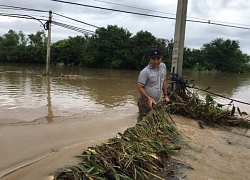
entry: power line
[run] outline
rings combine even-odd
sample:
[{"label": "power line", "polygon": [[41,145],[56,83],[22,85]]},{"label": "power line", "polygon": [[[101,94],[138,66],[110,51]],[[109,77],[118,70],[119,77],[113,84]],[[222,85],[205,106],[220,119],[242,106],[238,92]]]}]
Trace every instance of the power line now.
[{"label": "power line", "polygon": [[[60,17],[56,15],[53,16],[53,21],[58,22],[63,22],[63,23],[78,27],[82,27],[84,25],[77,22],[71,21],[73,20],[66,19],[62,17]],[[92,26],[89,30],[95,31],[96,27],[95,29],[91,29],[93,28]]]},{"label": "power line", "polygon": [[[191,20],[187,20],[187,21],[197,23],[209,24],[223,26],[227,27],[238,28],[243,29],[250,30],[250,28],[239,26],[235,26],[237,25],[250,26],[250,25],[233,23],[227,22],[218,21],[202,19],[200,18],[191,17],[189,18],[204,20],[204,21]],[[93,6],[69,2],[56,0],[51,0],[57,2],[67,3],[89,7],[115,11],[133,14],[140,15],[155,17],[162,18],[171,19],[175,19],[175,18],[159,16],[147,14],[133,12],[118,10]],[[44,12],[48,12],[48,11],[36,9],[20,7],[7,5],[0,5],[0,9],[20,10],[29,11]],[[148,9],[141,8],[130,6],[114,3],[109,2],[100,0],[96,0],[94,1],[98,1],[111,4],[138,9],[145,10],[149,11],[162,13],[174,15],[174,14],[162,12],[160,11],[156,11]],[[91,26],[98,28],[100,27],[92,25]],[[80,22],[83,23],[85,22]],[[72,18],[71,20],[73,20]],[[226,23],[228,24],[225,24]],[[232,25],[229,25],[230,24]]]},{"label": "power line", "polygon": [[[0,13],[0,16],[4,16],[11,17],[27,19],[34,19],[38,21],[43,25],[43,26],[45,30],[45,23],[41,22],[43,21],[47,21],[47,19],[39,18],[33,16],[35,15],[22,14],[6,13]],[[42,13],[47,12],[47,11],[35,9],[19,7],[7,5],[0,5],[0,9],[10,10],[27,11],[33,11],[41,13],[42,11]],[[39,16],[42,17],[46,17],[44,16]]]},{"label": "power line", "polygon": [[209,24],[221,26],[235,28],[241,29],[250,30],[250,26],[248,29],[248,27],[236,26],[227,24],[217,23],[211,22],[210,20],[206,21],[200,21],[192,20],[188,20],[186,21],[197,23]]},{"label": "power line", "polygon": [[[217,25],[221,25],[222,23],[226,24],[225,23],[233,25],[239,25],[246,26],[250,26],[250,25],[235,23],[219,21],[203,19],[201,18],[191,17],[187,16],[190,18],[203,20],[205,20],[201,22],[204,23],[205,23]],[[0,8],[3,9],[19,10],[30,11],[44,12],[48,12],[48,11],[36,9],[20,7],[7,5],[0,5]],[[124,5],[122,4],[109,2],[101,0],[95,0],[93,1],[97,1],[110,4],[122,6],[136,9],[140,10],[144,10],[154,12],[162,13],[171,15],[175,15],[176,14],[169,13],[158,11],[142,8],[140,8],[132,6]],[[186,21],[196,22],[198,21],[188,20]],[[234,26],[228,26],[231,27],[236,27]],[[212,21],[216,23],[214,23],[210,22]],[[173,19],[175,19],[174,17]],[[199,20],[198,22],[200,22]]]},{"label": "power line", "polygon": [[[75,5],[89,7],[89,8],[93,8],[105,10],[119,12],[131,14],[138,15],[146,16],[151,17],[161,18],[166,19],[170,19],[174,20],[177,18],[168,17],[164,16],[152,15],[143,13],[139,13],[135,12],[121,10],[109,8],[100,7],[98,6],[94,6],[83,4],[71,2],[58,0],[51,0],[53,1],[63,3]],[[218,23],[211,22],[210,20],[204,21],[193,20],[189,20],[187,19],[186,21],[197,23],[209,24],[221,26],[235,28],[241,29],[250,30],[250,28],[239,26],[230,25],[226,24]]]},{"label": "power line", "polygon": [[[4,5],[0,5],[0,9],[4,9],[17,10],[32,11],[41,12],[45,12],[47,13],[48,11],[41,10],[28,8],[14,6]],[[99,27],[85,22],[77,20],[78,19],[74,19],[60,14],[56,13],[53,12],[53,14],[69,19],[77,22],[82,23],[96,28],[100,28]]]},{"label": "power line", "polygon": [[230,98],[227,97],[216,93],[211,92],[207,90],[192,86],[186,85],[186,87],[191,88],[192,88],[206,92],[219,97],[227,99],[233,101],[244,104],[249,105],[250,105],[250,103],[237,100]]},{"label": "power line", "polygon": [[175,17],[175,14],[171,13],[167,13],[165,12],[152,10],[144,8],[134,7],[135,6],[124,5],[122,4],[109,2],[100,0],[95,0],[93,1],[97,1],[109,4],[116,5],[120,6],[127,7],[140,10],[144,10],[152,12],[156,12],[165,14],[174,15]]},{"label": "power line", "polygon": [[[93,6],[82,4],[70,2],[58,0],[51,0],[57,2],[66,3],[83,6],[87,7],[100,9],[114,11],[132,14],[139,15],[147,16],[152,17],[168,19],[172,19],[172,20],[176,19],[176,18],[161,16],[146,14],[120,10],[108,8],[104,8],[96,6]],[[223,24],[223,22],[217,21],[212,22],[212,20],[210,20],[200,21],[187,19],[187,21],[197,23],[209,24],[222,26],[227,27],[236,28],[241,29],[250,30],[250,28],[246,27],[239,26],[233,25],[228,25],[231,24],[235,24],[233,23]],[[0,5],[0,8],[4,9],[19,10],[29,11],[44,12],[48,12],[48,11],[36,9],[13,6],[5,5]],[[80,21],[75,19],[58,14],[57,15],[76,21],[87,25],[93,26],[92,27],[98,28],[100,27],[91,24]],[[128,6],[116,3],[110,3],[111,4],[119,5],[133,8],[151,11],[153,11],[153,10],[146,9],[133,7],[134,6]],[[99,0],[94,0],[97,1],[108,3],[110,2],[108,2]],[[250,25],[243,25],[245,26],[250,26]],[[156,12],[161,12],[159,11],[154,11]],[[161,13],[163,13],[162,11]],[[54,14],[56,14],[55,12]],[[196,19],[198,19],[197,17]],[[244,24],[240,24],[242,25]]]},{"label": "power line", "polygon": [[[39,21],[43,26],[45,29],[45,25],[46,23],[41,22],[43,21],[47,21],[45,22],[49,21],[47,19],[43,19],[39,18],[39,19],[30,15],[24,14],[7,13],[0,13],[0,16],[12,17],[17,18],[30,19],[34,19]],[[89,30],[74,26],[63,23],[58,22],[56,21],[52,21],[52,24],[63,27],[64,28],[65,28],[79,32],[86,34],[95,34],[95,31],[93,31]],[[85,24],[89,24],[87,23],[85,23],[80,21],[78,21]],[[59,15],[58,13],[57,15]]]},{"label": "power line", "polygon": [[39,12],[31,12],[33,13],[26,11],[25,11],[18,9],[6,8],[0,7],[0,9],[4,10],[1,12],[4,13],[9,13],[9,14],[13,13],[14,10],[16,12],[14,13],[19,13],[20,14],[24,12],[27,14],[28,12],[28,15],[39,17],[40,17],[44,18],[48,16],[44,15],[43,15]]},{"label": "power line", "polygon": [[93,34],[96,32],[89,30],[85,29],[70,25],[67,24],[54,21],[52,21],[52,24],[60,26],[65,28],[79,32],[86,34]]},{"label": "power line", "polygon": [[[118,3],[114,3],[101,0],[93,0],[96,1],[101,2],[109,4],[116,5],[120,6],[127,7],[140,10],[144,10],[147,11],[160,13],[165,14],[174,15],[174,16],[177,14],[163,12],[161,11],[157,11],[149,9],[136,7],[127,5],[120,4]],[[187,16],[189,18],[201,20],[203,20],[207,22],[210,21],[211,23],[211,21],[219,23],[225,23],[235,25],[237,25],[250,26],[250,25],[244,24],[234,23],[222,21],[208,20],[209,19],[199,18],[195,17]]]},{"label": "power line", "polygon": [[53,1],[63,3],[71,4],[76,5],[88,7],[93,8],[105,10],[120,12],[131,14],[140,15],[154,17],[160,18],[171,19],[176,19],[171,17],[166,17],[155,15],[146,14],[142,13],[133,12],[121,10],[109,8],[100,7],[96,6],[89,5],[77,3],[64,1],[58,0],[50,0]]},{"label": "power line", "polygon": [[53,12],[53,14],[66,18],[77,22],[91,26],[96,28],[100,28],[100,27],[87,23],[76,19],[65,16],[57,13]]},{"label": "power line", "polygon": [[14,9],[28,11],[32,11],[43,12],[47,12],[49,11],[35,9],[27,8],[20,7],[14,6],[4,5],[0,5],[0,7],[6,7],[4,8]]},{"label": "power line", "polygon": [[14,14],[0,13],[0,16],[14,17],[17,18],[30,19],[34,19],[38,21],[43,25],[45,24],[41,22],[43,21],[41,20],[46,21],[48,20],[44,19],[39,19],[29,15],[21,14]]}]

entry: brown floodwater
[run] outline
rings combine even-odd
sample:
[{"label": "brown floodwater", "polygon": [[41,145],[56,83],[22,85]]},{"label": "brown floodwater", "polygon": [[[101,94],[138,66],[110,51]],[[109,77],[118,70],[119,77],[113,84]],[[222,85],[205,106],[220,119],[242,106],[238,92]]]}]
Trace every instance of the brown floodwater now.
[{"label": "brown floodwater", "polygon": [[[0,65],[0,78],[1,82],[0,91],[0,111],[1,115],[0,120],[0,124],[16,123],[22,121],[30,122],[37,118],[46,117],[48,122],[53,121],[53,117],[62,116],[66,116],[81,112],[91,112],[98,113],[111,108],[115,109],[135,107],[137,97],[136,82],[139,71],[119,70],[95,69],[91,69],[76,67],[53,67],[52,73],[59,75],[69,75],[69,77],[57,78],[50,77],[50,78],[42,76],[44,70],[44,66],[38,65],[12,65]],[[194,80],[194,85],[203,89],[210,87],[209,91],[220,94],[224,96],[245,102],[250,103],[250,73],[241,74],[229,73],[205,73],[184,71],[183,76],[185,80]],[[234,102],[235,105],[246,111],[249,109],[249,105]],[[231,101],[219,97],[215,97],[217,100],[226,104]],[[194,88],[190,90],[196,91]]]},{"label": "brown floodwater", "polygon": [[0,123],[16,123],[24,120],[28,122],[45,116],[48,117],[48,121],[53,121],[53,117],[62,116],[66,116],[81,112],[91,112],[96,113],[101,112],[109,108],[113,108],[117,109],[122,108],[128,108],[135,105],[137,91],[136,91],[135,87],[137,72],[135,71],[93,69],[89,69],[74,67],[65,68],[63,67],[57,67],[52,70],[55,74],[59,75],[63,74],[70,75],[69,77],[55,78],[42,76],[44,70],[44,66],[32,65],[2,65],[0,68],[0,74],[1,84],[0,91],[1,95],[0,100],[0,113],[1,111]]},{"label": "brown floodwater", "polygon": [[[45,67],[40,65],[28,65],[0,64],[0,78],[1,82],[0,91],[0,177],[20,169],[24,170],[14,177],[21,179],[43,179],[48,173],[52,173],[64,163],[69,162],[68,157],[60,158],[62,162],[52,165],[52,161],[57,161],[58,157],[51,156],[51,162],[47,160],[40,161],[49,155],[61,152],[66,148],[74,147],[78,144],[84,144],[101,139],[106,139],[136,123],[137,110],[136,101],[138,93],[136,89],[137,78],[139,71],[96,69],[73,67],[53,67],[52,72],[62,77],[42,77]],[[245,179],[250,166],[249,161],[249,131],[239,130],[244,136],[222,130],[216,130],[208,128],[204,130],[197,128],[197,124],[186,120],[185,118],[177,117],[178,128],[189,137],[189,143],[186,147],[186,153],[182,154],[180,159],[193,165],[196,173],[189,171],[185,172],[188,179],[223,179],[234,169],[228,179]],[[209,91],[243,102],[250,103],[250,73],[241,74],[225,73],[207,73],[184,71],[183,76],[185,80],[194,80],[194,85],[204,89],[210,86]],[[232,102],[243,111],[250,112],[249,105],[236,102]],[[214,99],[227,105],[231,100],[215,96]],[[38,161],[46,165],[46,169],[37,169],[39,165],[33,163]],[[207,94],[199,91],[201,98]],[[31,169],[24,169],[32,163]]]}]

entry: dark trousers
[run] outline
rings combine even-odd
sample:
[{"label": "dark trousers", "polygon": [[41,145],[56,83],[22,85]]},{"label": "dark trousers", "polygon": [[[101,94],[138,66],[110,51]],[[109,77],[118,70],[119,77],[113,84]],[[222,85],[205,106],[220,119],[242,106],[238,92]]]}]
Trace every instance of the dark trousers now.
[{"label": "dark trousers", "polygon": [[137,119],[137,122],[140,122],[143,118],[143,117],[147,115],[147,114],[151,109],[148,105],[148,100],[144,98],[140,98],[139,100],[138,98],[138,105],[137,103],[139,111],[139,115]]}]

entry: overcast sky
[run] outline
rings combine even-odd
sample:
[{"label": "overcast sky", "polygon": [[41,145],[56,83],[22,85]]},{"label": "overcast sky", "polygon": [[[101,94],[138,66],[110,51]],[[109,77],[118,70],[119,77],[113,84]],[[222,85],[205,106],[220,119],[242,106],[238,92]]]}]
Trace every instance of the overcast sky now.
[{"label": "overcast sky", "polygon": [[[48,19],[49,10],[58,15],[54,14],[52,20],[93,31],[97,28],[58,16],[63,15],[87,23],[100,27],[107,27],[107,25],[116,25],[125,28],[134,35],[140,30],[149,31],[156,37],[170,40],[174,38],[175,20],[142,16],[98,9],[62,3],[56,2],[49,0],[0,0],[0,5],[4,5],[42,10],[47,12],[26,11],[7,9],[4,6],[0,6],[0,13],[8,14],[23,14],[31,16],[37,19]],[[250,55],[250,1],[246,0],[188,0],[187,20],[203,21],[222,24],[248,28],[249,29],[235,28],[202,23],[196,23],[187,21],[186,26],[185,47],[200,49],[204,43],[208,43],[217,38],[236,40],[240,41],[241,51]],[[146,0],[62,0],[72,2],[95,6],[122,10],[167,17],[175,18],[178,0],[156,0],[152,1]],[[38,21],[33,19],[29,20],[17,18],[9,18],[5,16],[0,16],[0,36],[6,33],[11,29],[22,32],[27,35],[43,30],[42,24]],[[54,25],[52,27],[52,43],[60,39],[64,39],[70,36],[82,35],[81,33],[64,28]],[[43,24],[46,21],[42,20]]]}]

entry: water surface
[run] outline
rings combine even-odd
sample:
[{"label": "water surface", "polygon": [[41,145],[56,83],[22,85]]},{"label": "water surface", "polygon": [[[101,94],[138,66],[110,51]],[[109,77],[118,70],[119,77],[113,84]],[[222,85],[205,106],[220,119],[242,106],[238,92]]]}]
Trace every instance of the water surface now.
[{"label": "water surface", "polygon": [[[16,123],[22,121],[30,122],[45,116],[49,122],[52,122],[54,117],[61,116],[70,116],[79,113],[96,113],[108,110],[113,110],[131,108],[137,108],[136,104],[138,93],[136,87],[137,78],[139,71],[122,70],[95,69],[76,67],[54,67],[51,71],[55,74],[64,76],[62,77],[47,77],[41,76],[46,68],[42,65],[28,65],[2,64],[0,67],[0,78],[1,82],[0,91],[0,111],[1,115],[0,120],[0,124]],[[250,73],[241,74],[229,73],[208,73],[184,71],[183,76],[185,80],[194,80],[195,86],[205,89],[209,86],[209,91],[220,94],[226,97],[249,103],[250,103]],[[249,105],[234,102],[235,106],[240,107],[242,111],[248,111]],[[217,97],[215,99],[228,104],[230,100]]]}]

